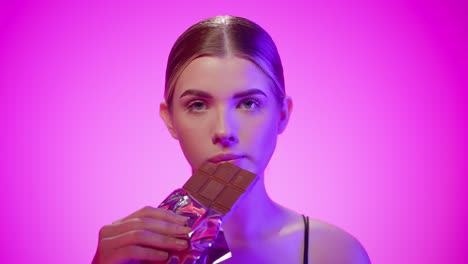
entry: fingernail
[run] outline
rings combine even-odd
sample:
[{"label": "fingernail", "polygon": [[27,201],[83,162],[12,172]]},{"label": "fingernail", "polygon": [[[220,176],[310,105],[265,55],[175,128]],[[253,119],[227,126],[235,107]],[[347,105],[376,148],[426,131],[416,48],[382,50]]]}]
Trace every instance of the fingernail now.
[{"label": "fingernail", "polygon": [[187,216],[177,215],[177,220],[182,221],[187,221],[189,218]]},{"label": "fingernail", "polygon": [[182,232],[180,233],[190,233],[192,230],[192,228],[186,226],[182,226],[184,227],[181,227],[180,231]]},{"label": "fingernail", "polygon": [[189,217],[185,217],[184,215],[184,217],[180,219],[183,223],[184,226],[188,226],[188,221],[191,219]]},{"label": "fingernail", "polygon": [[187,240],[176,239],[175,242],[176,244],[184,248],[186,248],[188,245]]},{"label": "fingernail", "polygon": [[156,251],[156,254],[165,259],[168,258],[169,254],[167,252],[161,251]]}]

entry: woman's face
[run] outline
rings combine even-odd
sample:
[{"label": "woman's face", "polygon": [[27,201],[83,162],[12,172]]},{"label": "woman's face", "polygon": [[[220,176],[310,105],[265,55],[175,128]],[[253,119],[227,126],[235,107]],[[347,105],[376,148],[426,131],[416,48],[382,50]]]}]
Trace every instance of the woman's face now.
[{"label": "woman's face", "polygon": [[261,175],[270,160],[276,145],[277,135],[283,131],[287,124],[291,107],[291,98],[286,98],[282,107],[272,93],[271,83],[265,74],[251,62],[245,59],[234,57],[217,57],[205,56],[193,60],[180,75],[175,88],[171,111],[168,111],[166,104],[162,103],[160,113],[173,137],[179,140],[182,149],[186,158],[194,170],[206,161],[217,162],[230,162],[242,168]]}]

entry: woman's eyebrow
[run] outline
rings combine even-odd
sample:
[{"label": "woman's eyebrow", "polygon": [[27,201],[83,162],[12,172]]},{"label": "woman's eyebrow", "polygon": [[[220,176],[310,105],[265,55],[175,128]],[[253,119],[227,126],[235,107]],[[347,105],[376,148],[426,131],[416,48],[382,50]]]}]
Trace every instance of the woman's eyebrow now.
[{"label": "woman's eyebrow", "polygon": [[259,94],[264,96],[267,97],[266,93],[259,89],[248,89],[250,90],[243,91],[235,94],[234,97],[235,98],[240,98],[255,95]]},{"label": "woman's eyebrow", "polygon": [[[214,97],[210,94],[204,91],[192,89],[188,89],[181,94],[180,98],[191,95],[199,97],[202,97],[210,99]],[[264,96],[267,97],[266,93],[259,89],[251,89],[244,91],[234,94],[233,98],[236,98],[234,99],[250,96],[259,94]]]},{"label": "woman's eyebrow", "polygon": [[181,94],[180,98],[191,95],[201,97],[210,98],[214,97],[212,95],[206,92],[200,90],[188,89]]}]

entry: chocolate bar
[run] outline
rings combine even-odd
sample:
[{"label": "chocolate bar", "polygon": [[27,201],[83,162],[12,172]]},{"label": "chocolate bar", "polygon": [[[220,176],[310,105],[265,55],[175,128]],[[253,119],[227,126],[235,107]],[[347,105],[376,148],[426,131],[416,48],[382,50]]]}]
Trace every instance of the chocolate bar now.
[{"label": "chocolate bar", "polygon": [[[231,210],[242,194],[246,191],[256,178],[256,175],[229,163],[204,163],[201,167],[196,170],[183,187],[174,191],[158,206],[170,210],[182,215],[188,217],[188,225],[193,230],[189,235],[189,247],[185,250],[171,253],[166,263],[175,264],[201,264],[212,263],[219,257],[229,253],[229,248],[224,238],[221,228],[223,217]],[[186,235],[181,235],[180,238],[186,238]]]},{"label": "chocolate bar", "polygon": [[183,187],[189,194],[204,206],[215,210],[223,214],[228,213],[241,195],[243,194],[255,178],[256,175],[246,170],[244,170],[230,163],[204,163],[185,184]]}]

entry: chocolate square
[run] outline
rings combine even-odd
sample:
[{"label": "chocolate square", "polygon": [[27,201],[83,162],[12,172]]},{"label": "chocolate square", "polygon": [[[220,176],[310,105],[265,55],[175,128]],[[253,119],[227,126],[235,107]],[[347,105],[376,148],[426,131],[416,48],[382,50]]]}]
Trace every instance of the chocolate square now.
[{"label": "chocolate square", "polygon": [[235,178],[231,180],[231,184],[243,190],[247,190],[246,189],[254,179],[255,179],[256,175],[252,173],[245,170],[242,170],[237,174]]},{"label": "chocolate square", "polygon": [[216,199],[226,186],[223,182],[219,181],[216,179],[209,179],[211,180],[207,182],[207,184],[197,193],[203,197],[212,201],[215,201]]},{"label": "chocolate square", "polygon": [[211,208],[223,214],[229,212],[232,207],[255,179],[256,175],[248,171],[242,169],[235,165],[230,163],[223,162],[221,163],[204,163],[184,185],[183,188],[188,191],[191,196],[200,203],[207,208]]},{"label": "chocolate square", "polygon": [[210,175],[202,171],[196,171],[194,175],[184,184],[183,188],[189,191],[197,193],[205,183],[210,179]]},{"label": "chocolate square", "polygon": [[221,179],[222,180],[226,183],[229,183],[236,174],[240,169],[239,167],[230,163],[223,163],[223,165],[218,167],[215,174],[217,178]]}]

